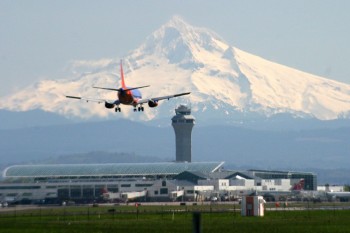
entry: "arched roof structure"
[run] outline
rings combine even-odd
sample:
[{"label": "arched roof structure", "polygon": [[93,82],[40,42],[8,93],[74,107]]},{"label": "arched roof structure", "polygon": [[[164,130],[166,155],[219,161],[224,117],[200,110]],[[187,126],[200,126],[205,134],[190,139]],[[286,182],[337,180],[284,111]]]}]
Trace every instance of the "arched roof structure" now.
[{"label": "arched roof structure", "polygon": [[3,173],[3,178],[51,178],[78,177],[126,177],[161,176],[173,176],[185,171],[196,171],[206,173],[214,172],[219,170],[223,166],[224,162],[203,162],[181,163],[124,163],[102,164],[70,164],[48,165],[16,165],[6,168]]}]

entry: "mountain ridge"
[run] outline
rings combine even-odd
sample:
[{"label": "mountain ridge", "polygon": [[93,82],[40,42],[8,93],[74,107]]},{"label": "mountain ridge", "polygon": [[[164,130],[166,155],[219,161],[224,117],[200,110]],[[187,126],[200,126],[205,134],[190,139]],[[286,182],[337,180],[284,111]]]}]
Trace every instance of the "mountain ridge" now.
[{"label": "mountain ridge", "polygon": [[128,53],[123,60],[126,81],[129,86],[151,85],[151,87],[143,90],[145,97],[166,95],[190,91],[193,93],[188,97],[175,98],[168,103],[160,102],[159,108],[147,109],[143,114],[133,113],[131,107],[124,106],[120,115],[106,109],[101,105],[65,99],[65,95],[80,95],[91,98],[116,99],[115,93],[95,90],[91,86],[102,86],[117,87],[119,80],[118,68],[119,59],[103,59],[92,61],[76,61],[71,67],[72,73],[65,79],[55,81],[51,80],[44,80],[0,100],[0,109],[23,111],[39,109],[60,114],[69,118],[74,117],[85,119],[93,117],[108,118],[115,118],[126,117],[133,120],[149,121],[173,114],[173,109],[178,105],[183,103],[191,105],[192,109],[199,117],[208,118],[222,118],[225,122],[235,121],[238,116],[242,121],[253,116],[260,118],[268,118],[274,115],[283,113],[288,114],[296,118],[314,118],[322,120],[345,119],[350,119],[350,85],[313,75],[269,61],[243,51],[228,44],[219,36],[210,30],[191,26],[178,16],[176,16],[154,32],[136,49]]}]

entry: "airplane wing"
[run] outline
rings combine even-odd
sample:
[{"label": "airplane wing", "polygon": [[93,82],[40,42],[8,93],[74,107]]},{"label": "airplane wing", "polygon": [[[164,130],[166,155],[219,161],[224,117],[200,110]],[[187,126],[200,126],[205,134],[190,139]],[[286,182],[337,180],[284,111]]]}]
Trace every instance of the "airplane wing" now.
[{"label": "airplane wing", "polygon": [[119,104],[116,102],[120,102],[118,100],[116,101],[112,100],[114,101],[111,100],[99,99],[88,98],[75,96],[66,96],[66,98],[69,98],[81,100],[88,102],[96,102],[100,104],[100,103],[104,103]]},{"label": "airplane wing", "polygon": [[158,101],[173,98],[181,96],[190,94],[192,92],[185,92],[187,93],[182,93],[178,94],[165,96],[152,98],[144,99],[139,100],[138,103],[139,104],[143,104],[148,102],[149,101],[158,102]]}]

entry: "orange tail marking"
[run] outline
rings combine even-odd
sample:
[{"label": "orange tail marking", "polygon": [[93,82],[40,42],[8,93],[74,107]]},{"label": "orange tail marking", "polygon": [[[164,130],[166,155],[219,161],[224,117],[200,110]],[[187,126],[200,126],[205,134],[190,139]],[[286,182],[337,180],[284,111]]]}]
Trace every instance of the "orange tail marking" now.
[{"label": "orange tail marking", "polygon": [[126,84],[125,86],[124,75],[122,64],[122,61],[120,61],[120,65],[121,79],[122,87],[123,89],[127,89]]}]

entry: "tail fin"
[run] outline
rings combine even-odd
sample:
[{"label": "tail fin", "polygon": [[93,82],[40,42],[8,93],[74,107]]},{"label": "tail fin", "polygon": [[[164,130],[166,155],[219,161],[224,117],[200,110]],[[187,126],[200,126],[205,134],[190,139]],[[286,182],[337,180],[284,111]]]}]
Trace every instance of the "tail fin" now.
[{"label": "tail fin", "polygon": [[120,62],[120,67],[121,77],[121,81],[122,87],[124,90],[127,89],[126,84],[125,86],[124,75],[122,64],[122,59]]},{"label": "tail fin", "polygon": [[299,182],[294,184],[292,190],[297,191],[304,190],[305,182],[305,180],[304,179],[300,179]]},{"label": "tail fin", "polygon": [[102,188],[101,191],[102,194],[107,194],[108,193],[108,189],[106,188]]}]

